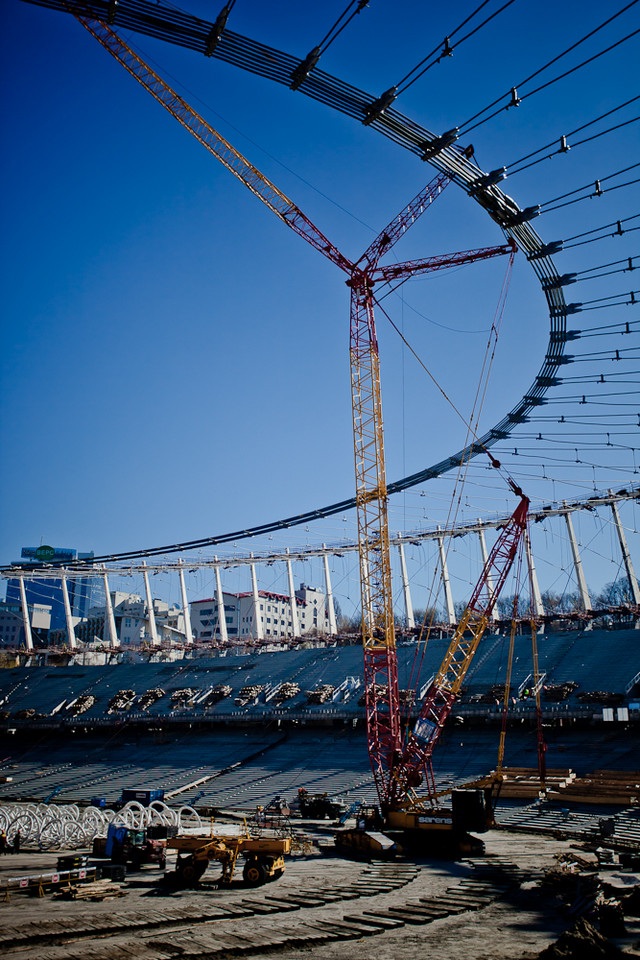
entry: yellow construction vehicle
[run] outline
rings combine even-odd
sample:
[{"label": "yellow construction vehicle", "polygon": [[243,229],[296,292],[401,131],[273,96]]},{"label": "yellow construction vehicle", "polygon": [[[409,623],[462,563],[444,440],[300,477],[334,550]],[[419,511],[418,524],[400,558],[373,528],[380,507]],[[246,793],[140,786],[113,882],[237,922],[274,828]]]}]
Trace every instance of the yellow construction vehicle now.
[{"label": "yellow construction vehicle", "polygon": [[178,850],[175,877],[180,886],[190,886],[196,884],[205,872],[210,862],[215,861],[222,865],[222,873],[217,882],[227,885],[232,881],[238,857],[244,858],[243,878],[246,885],[254,887],[279,878],[285,870],[284,856],[291,851],[291,839],[287,837],[255,837],[246,832],[244,835],[229,836],[221,835],[199,836],[187,835],[171,838],[167,842],[167,848]]}]

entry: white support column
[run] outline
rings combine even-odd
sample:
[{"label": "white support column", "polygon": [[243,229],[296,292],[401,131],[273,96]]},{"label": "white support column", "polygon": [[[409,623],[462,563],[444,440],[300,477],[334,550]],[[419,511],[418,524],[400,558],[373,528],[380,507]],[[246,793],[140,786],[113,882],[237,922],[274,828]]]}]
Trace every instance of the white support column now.
[{"label": "white support column", "polygon": [[[530,540],[529,531],[525,529],[524,536],[525,548],[530,580],[534,613],[536,618],[545,616],[545,611],[539,587]],[[544,624],[541,624],[538,633],[544,633]]]},{"label": "white support column", "polygon": [[[216,593],[218,620],[218,624],[220,635],[220,642],[227,645],[228,639],[226,620],[220,572],[219,567],[215,565]],[[213,558],[217,562],[217,556]]]},{"label": "white support column", "polygon": [[[592,607],[585,579],[580,555],[577,542],[575,535],[570,512],[568,509],[565,515],[565,519],[570,542],[578,588],[583,608],[586,612],[591,611]],[[585,629],[591,629],[592,625],[590,620]],[[565,508],[567,506],[566,501],[564,501]]]},{"label": "white support column", "polygon": [[67,581],[67,577],[64,571],[61,578],[62,586],[63,600],[65,612],[66,627],[69,646],[72,650],[76,648],[76,641],[70,604]]},{"label": "white support column", "polygon": [[[407,629],[411,630],[415,628],[415,622],[412,605],[409,583],[407,572],[404,549],[404,544],[399,540],[398,545],[400,560],[401,575],[405,607],[406,623]],[[398,538],[402,534],[398,532]]]},{"label": "white support column", "polygon": [[185,633],[185,641],[188,645],[193,643],[193,637],[191,620],[186,588],[183,565],[183,560],[179,559],[179,577],[183,610]]},{"label": "white support column", "polygon": [[[251,562],[250,567],[253,599],[254,615],[254,624],[255,628],[254,633],[256,640],[264,640],[264,629],[260,614],[260,610],[259,595],[255,567],[255,563]],[[250,557],[253,558],[253,553],[250,553]]]},{"label": "white support column", "polygon": [[[610,504],[619,541],[623,560],[625,567],[629,584],[633,604],[640,605],[640,591],[628,548],[625,535],[621,523],[617,503],[613,500]],[[609,489],[609,495],[613,497],[613,491]],[[640,621],[636,622],[640,627]]]},{"label": "white support column", "polygon": [[31,625],[26,597],[26,593],[24,585],[24,577],[19,577],[21,604],[22,608],[23,624],[25,636],[25,644],[27,651],[34,651],[33,643]]},{"label": "white support column", "polygon": [[[480,526],[478,533],[480,544],[483,568],[487,566],[488,555],[484,533],[484,529]],[[493,579],[490,571],[488,571],[486,575],[486,585],[487,593],[489,597],[493,594]],[[482,520],[479,518],[477,523],[481,524]]]},{"label": "white support column", "polygon": [[[329,628],[331,636],[337,636],[337,627],[332,589],[329,566],[328,555],[326,552],[323,556],[326,595],[329,623]],[[323,549],[326,549],[326,544],[323,543]]]},{"label": "white support column", "polygon": [[[450,624],[454,624],[456,621],[454,606],[452,597],[444,547],[444,541],[443,537],[437,537],[438,546],[442,573],[442,580],[445,599],[445,603],[448,621]],[[440,532],[441,528],[437,525],[437,531]]]},{"label": "white support column", "polygon": [[146,567],[146,561],[142,561],[143,569],[143,575],[146,597],[146,601],[149,623],[151,642],[153,646],[160,646],[160,641],[158,635],[154,609],[149,580],[149,576]]},{"label": "white support column", "polygon": [[[287,559],[286,561],[291,608],[292,635],[295,639],[300,637],[300,630],[293,576],[291,559]],[[289,555],[289,548],[287,547],[285,552]]]},{"label": "white support column", "polygon": [[119,648],[119,640],[117,634],[114,614],[107,574],[106,569],[103,568],[103,581],[105,593],[105,619],[103,639],[113,648]]}]

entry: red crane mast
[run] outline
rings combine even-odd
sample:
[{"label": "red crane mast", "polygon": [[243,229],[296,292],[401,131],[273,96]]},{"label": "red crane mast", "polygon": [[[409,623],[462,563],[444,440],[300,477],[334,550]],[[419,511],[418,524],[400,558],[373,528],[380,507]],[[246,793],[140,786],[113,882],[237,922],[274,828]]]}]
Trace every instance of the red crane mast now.
[{"label": "red crane mast", "polygon": [[448,182],[447,175],[439,173],[385,228],[355,263],[343,255],[293,202],[214,129],[104,23],[76,13],[76,18],[196,139],[267,206],[277,217],[347,274],[351,295],[350,326],[350,350],[356,494],[360,569],[362,625],[368,748],[378,795],[383,806],[400,797],[422,763],[415,733],[403,749],[400,714],[391,581],[383,428],[378,347],[375,325],[373,288],[377,282],[404,281],[410,277],[505,254],[514,257],[515,242],[379,267],[379,261],[441,193]]}]

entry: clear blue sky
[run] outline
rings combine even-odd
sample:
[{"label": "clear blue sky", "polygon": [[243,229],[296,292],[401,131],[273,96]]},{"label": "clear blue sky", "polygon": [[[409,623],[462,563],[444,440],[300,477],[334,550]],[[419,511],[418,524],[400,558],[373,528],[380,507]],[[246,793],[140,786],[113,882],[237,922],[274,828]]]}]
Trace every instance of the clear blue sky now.
[{"label": "clear blue sky", "polygon": [[[154,102],[70,16],[11,0],[2,9],[3,148],[0,161],[4,191],[1,262],[3,281],[1,562],[17,558],[22,544],[51,543],[104,553],[191,539],[271,520],[350,496],[353,486],[348,355],[348,292],[340,272],[285,228]],[[362,125],[285,88],[222,63],[139,35],[125,35],[193,105],[288,194],[347,255],[356,259],[375,235],[433,174],[433,169]],[[461,123],[625,4],[517,2],[411,87],[395,106],[436,133]],[[497,260],[406,284],[403,297],[386,300],[396,322],[460,408],[468,412],[507,264]],[[507,165],[637,94],[638,38],[480,127],[471,136],[479,165],[488,170]],[[393,85],[477,5],[473,2],[426,7],[422,2],[373,0],[322,57],[323,69],[375,95]],[[397,479],[459,449],[465,432],[379,315],[389,480]],[[530,266],[518,256],[482,426],[494,424],[525,392],[542,362],[549,327],[545,301]],[[638,124],[632,124],[505,181],[504,188],[523,207],[553,198],[638,161]],[[300,57],[316,45],[346,4],[237,1],[228,24],[232,29]],[[541,483],[541,451],[525,462],[504,456],[538,499],[570,498],[635,481],[632,450],[597,451],[582,470],[555,446]],[[454,185],[395,251],[401,259],[503,242],[499,227]],[[639,211],[637,185],[539,217],[534,225],[545,241],[567,237]],[[442,516],[450,483],[443,480],[392,502],[392,525],[397,529]],[[636,254],[635,234],[562,253],[559,270],[578,270]],[[636,6],[540,79],[556,75],[640,26]],[[475,467],[466,516],[508,508],[512,499]],[[568,287],[567,300],[584,300],[630,290],[635,273]],[[218,8],[193,0],[184,9],[210,19]],[[637,102],[591,131],[637,116]],[[603,322],[631,318],[631,307],[602,311]],[[335,539],[345,530],[337,521],[318,532],[317,539]]]}]

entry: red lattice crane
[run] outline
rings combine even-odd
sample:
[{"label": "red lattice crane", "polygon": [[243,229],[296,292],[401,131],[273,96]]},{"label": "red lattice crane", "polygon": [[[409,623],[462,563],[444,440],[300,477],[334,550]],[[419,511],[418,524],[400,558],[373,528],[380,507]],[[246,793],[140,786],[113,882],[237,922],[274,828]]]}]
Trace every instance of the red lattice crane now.
[{"label": "red lattice crane", "polygon": [[[429,758],[416,731],[404,743],[401,727],[391,582],[385,465],[378,348],[374,315],[374,285],[380,282],[403,281],[413,276],[507,254],[514,258],[514,242],[380,267],[379,261],[442,192],[448,181],[446,174],[438,174],[386,227],[356,262],[352,262],[339,251],[284,193],[280,190],[201,117],[106,25],[83,15],[74,14],[87,30],[211,153],[287,225],[346,273],[351,292],[350,351],[357,513],[368,748],[378,794],[383,808],[402,799]],[[434,695],[433,707],[424,706],[420,716],[421,730],[432,721],[439,732],[446,710],[440,700],[448,702],[448,672],[443,681]],[[472,607],[468,622],[487,621],[495,599],[483,611]],[[488,562],[498,564],[501,558],[495,548]]]}]

